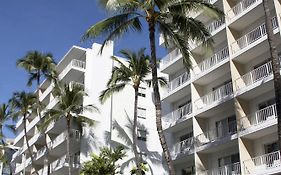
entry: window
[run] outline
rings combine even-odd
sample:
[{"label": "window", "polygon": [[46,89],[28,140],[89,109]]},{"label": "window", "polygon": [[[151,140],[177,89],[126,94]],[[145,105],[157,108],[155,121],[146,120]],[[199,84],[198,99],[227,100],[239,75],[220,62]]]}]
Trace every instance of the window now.
[{"label": "window", "polygon": [[139,89],[138,96],[143,97],[147,96],[146,95],[146,88],[144,87],[139,87]]},{"label": "window", "polygon": [[137,132],[137,136],[138,140],[146,141],[147,137],[147,131],[143,129],[138,129]]},{"label": "window", "polygon": [[277,142],[273,142],[275,143],[267,144],[263,147],[265,147],[265,152],[266,154],[274,152],[279,150],[279,147]]},{"label": "window", "polygon": [[137,111],[138,118],[142,118],[145,119],[146,117],[146,109],[141,107],[139,107],[138,106]]},{"label": "window", "polygon": [[240,161],[239,158],[239,153],[235,153],[237,154],[233,154],[229,156],[222,157],[218,159],[218,163],[219,167],[221,167],[227,165],[236,163]]},{"label": "window", "polygon": [[226,118],[216,122],[216,133],[218,138],[226,136],[230,134],[236,133],[237,129],[236,124],[236,118],[235,116],[231,116],[231,117]]},{"label": "window", "polygon": [[194,175],[195,173],[195,167],[193,166],[189,166],[191,167],[188,167],[184,169],[182,169],[182,173],[180,174],[185,175]]},{"label": "window", "polygon": [[273,98],[271,99],[270,99],[261,103],[258,104],[258,109],[260,110],[270,106],[274,104],[275,104],[275,99]]},{"label": "window", "polygon": [[180,145],[180,148],[181,152],[188,151],[190,150],[192,145],[193,145],[193,140],[190,138],[193,138],[193,132],[190,132],[180,137],[180,143],[181,141]]}]

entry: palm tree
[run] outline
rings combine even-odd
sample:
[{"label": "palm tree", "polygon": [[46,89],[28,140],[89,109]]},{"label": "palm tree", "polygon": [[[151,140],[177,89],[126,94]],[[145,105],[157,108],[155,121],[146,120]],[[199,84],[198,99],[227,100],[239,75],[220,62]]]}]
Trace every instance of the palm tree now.
[{"label": "palm tree", "polygon": [[13,96],[10,101],[11,107],[14,110],[13,115],[18,117],[21,116],[23,117],[24,129],[25,136],[27,148],[31,158],[32,167],[34,168],[36,174],[39,175],[34,165],[34,160],[33,153],[30,147],[27,136],[27,117],[35,110],[36,106],[36,104],[35,106],[37,100],[36,95],[35,95],[32,93],[27,93],[23,91],[21,92],[15,92],[13,95]]},{"label": "palm tree", "polygon": [[93,39],[101,35],[106,36],[101,49],[111,40],[119,38],[129,31],[141,31],[143,27],[142,22],[146,23],[148,27],[150,45],[151,57],[150,65],[152,70],[152,83],[154,92],[154,96],[156,113],[156,124],[159,137],[163,152],[168,165],[169,173],[174,175],[175,173],[162,127],[161,114],[161,105],[159,89],[157,81],[157,68],[155,36],[156,30],[162,33],[166,46],[174,46],[180,49],[183,56],[183,62],[186,67],[190,67],[190,52],[188,41],[190,39],[198,42],[202,42],[202,46],[208,46],[212,44],[212,39],[210,39],[210,34],[202,22],[188,15],[191,12],[203,11],[208,13],[209,16],[218,17],[223,14],[218,8],[204,0],[98,0],[106,10],[112,12],[113,16],[97,23],[89,28],[83,36],[83,40],[89,39]]},{"label": "palm tree", "polygon": [[[12,132],[13,134],[15,131],[15,129],[13,124],[7,124],[8,120],[11,119],[15,120],[17,118],[12,118],[11,111],[9,105],[8,105],[4,103],[0,106],[0,139],[2,146],[4,150],[8,149],[5,139],[6,137],[4,131],[4,130],[8,130]],[[4,166],[8,165],[10,170],[10,174],[12,174],[13,170],[11,165],[9,161],[7,160],[10,158],[6,157],[9,155],[4,154],[0,159],[1,159],[4,165]]]},{"label": "palm tree", "polygon": [[86,94],[81,86],[81,85],[76,84],[70,85],[63,84],[59,81],[54,88],[53,92],[56,98],[58,98],[58,107],[56,108],[50,109],[45,112],[44,116],[44,121],[41,126],[42,129],[44,129],[52,122],[59,120],[60,118],[64,118],[66,120],[67,128],[67,153],[66,158],[68,161],[69,165],[68,169],[69,175],[71,175],[72,171],[72,166],[70,158],[70,145],[71,125],[73,121],[75,121],[81,124],[82,122],[89,123],[91,126],[93,123],[93,121],[81,115],[81,113],[85,110],[93,110],[98,111],[98,109],[92,105],[83,106],[83,99]]},{"label": "palm tree", "polygon": [[[18,60],[16,64],[17,64],[17,66],[22,68],[26,70],[29,74],[29,78],[27,84],[29,86],[31,86],[33,81],[36,81],[37,87],[37,102],[38,104],[37,113],[40,119],[40,122],[42,122],[41,110],[42,106],[39,99],[40,91],[40,86],[41,78],[42,76],[50,80],[55,79],[56,75],[55,67],[56,65],[54,61],[51,53],[41,53],[37,51],[29,51],[23,58]],[[49,150],[45,132],[43,130],[44,141],[45,139],[46,153],[46,158],[48,166],[48,174],[50,174],[50,163],[48,160]]]},{"label": "palm tree", "polygon": [[270,52],[270,57],[272,64],[274,81],[275,97],[277,113],[278,123],[278,140],[279,148],[281,148],[281,86],[280,67],[280,62],[278,58],[278,52],[277,54],[276,44],[274,41],[273,27],[272,24],[268,0],[263,0],[263,5],[265,13],[265,21],[266,31],[268,39],[269,48]]},{"label": "palm tree", "polygon": [[100,96],[100,101],[103,103],[114,93],[121,91],[126,85],[132,85],[134,92],[134,106],[133,127],[132,132],[133,144],[132,148],[135,156],[135,162],[137,167],[137,171],[139,175],[142,173],[140,168],[141,162],[140,158],[138,154],[137,145],[137,134],[136,136],[137,128],[137,115],[138,101],[139,87],[142,82],[145,82],[145,79],[151,71],[149,65],[149,56],[144,54],[145,49],[140,49],[137,54],[127,50],[121,50],[120,53],[127,59],[127,66],[123,63],[117,58],[113,56],[112,59],[117,62],[121,65],[113,67],[112,74],[107,84],[107,89],[103,91]]}]

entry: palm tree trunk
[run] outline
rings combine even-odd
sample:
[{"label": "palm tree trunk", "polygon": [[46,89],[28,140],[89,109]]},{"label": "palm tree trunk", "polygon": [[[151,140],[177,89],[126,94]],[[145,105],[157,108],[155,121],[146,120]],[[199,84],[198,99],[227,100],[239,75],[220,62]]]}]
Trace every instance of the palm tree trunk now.
[{"label": "palm tree trunk", "polygon": [[31,162],[33,169],[34,167],[35,173],[37,175],[39,175],[36,168],[35,167],[33,155],[28,141],[27,135],[26,120],[26,115],[24,115],[23,118],[24,126],[24,130],[26,142],[27,148],[31,158]]},{"label": "palm tree trunk", "polygon": [[[40,125],[43,121],[40,108],[41,108],[41,103],[39,97],[40,99],[40,93],[39,95],[40,89],[40,72],[38,72],[37,83],[37,104],[38,102],[37,106],[38,104],[37,109],[37,116],[38,114],[40,121]],[[47,139],[47,133],[46,135],[45,130],[42,130],[44,139],[45,140],[46,154],[45,156],[46,158],[48,168],[47,171],[47,175],[50,175],[50,169],[49,154],[49,149]],[[45,166],[45,161],[44,164]]]},{"label": "palm tree trunk", "polygon": [[268,4],[268,0],[263,0],[263,5],[265,13],[265,19],[266,29],[268,40],[269,47],[270,51],[270,60],[271,58],[273,72],[274,82],[275,96],[277,113],[278,125],[278,138],[279,150],[281,147],[281,88],[280,69],[280,63],[278,58],[278,54],[276,49],[276,45],[274,41],[273,27],[272,24],[269,7]]},{"label": "palm tree trunk", "polygon": [[163,150],[164,156],[167,162],[169,173],[171,175],[175,175],[175,171],[173,165],[173,163],[171,157],[166,141],[165,136],[163,132],[161,117],[161,103],[159,89],[158,83],[157,68],[156,52],[155,41],[155,22],[153,18],[149,20],[148,19],[149,30],[149,34],[151,53],[151,60],[152,78],[152,82],[154,94],[154,100],[156,112],[156,125],[161,145]]},{"label": "palm tree trunk", "polygon": [[140,159],[137,149],[137,134],[136,136],[137,128],[137,115],[138,99],[138,87],[134,87],[135,92],[134,105],[134,111],[133,132],[132,130],[133,136],[133,149],[135,156],[136,167],[137,167],[136,175],[141,175]]},{"label": "palm tree trunk", "polygon": [[[8,155],[7,154],[4,154],[6,160],[10,170],[10,175],[12,175],[13,169],[12,168],[11,162],[9,162]],[[6,147],[7,145],[5,143],[3,139],[1,139],[1,141],[4,148],[4,151],[6,151]],[[6,153],[4,152],[4,153]]]},{"label": "palm tree trunk", "polygon": [[[70,119],[70,118],[71,117],[67,116],[67,154],[66,158],[68,161],[68,174],[71,175],[72,167],[72,163],[70,159],[70,131],[71,133],[70,128],[70,124],[71,126]],[[68,115],[70,115],[69,113]]]}]

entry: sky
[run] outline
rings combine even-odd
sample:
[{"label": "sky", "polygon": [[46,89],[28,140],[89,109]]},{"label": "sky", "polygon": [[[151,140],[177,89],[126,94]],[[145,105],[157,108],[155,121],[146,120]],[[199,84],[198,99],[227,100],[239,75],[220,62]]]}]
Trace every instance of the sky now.
[{"label": "sky", "polygon": [[[0,103],[6,103],[11,97],[13,92],[18,91],[34,91],[34,87],[32,88],[26,86],[28,75],[24,70],[16,67],[16,60],[24,57],[27,52],[33,50],[37,50],[41,52],[48,52],[52,53],[57,63],[73,45],[76,45],[88,48],[93,44],[89,42],[81,43],[81,37],[86,30],[92,25],[101,20],[110,16],[98,5],[97,0],[7,0],[9,1],[1,0],[0,5],[0,77],[2,80],[0,84]],[[128,49],[137,50],[144,47],[149,48],[148,33],[145,24],[143,33],[132,33],[121,39],[115,42],[114,51],[116,55],[120,49]],[[158,57],[162,57],[165,53],[163,48],[157,47]],[[103,38],[99,38],[94,42],[101,42]],[[9,132],[7,136],[12,136]]]}]

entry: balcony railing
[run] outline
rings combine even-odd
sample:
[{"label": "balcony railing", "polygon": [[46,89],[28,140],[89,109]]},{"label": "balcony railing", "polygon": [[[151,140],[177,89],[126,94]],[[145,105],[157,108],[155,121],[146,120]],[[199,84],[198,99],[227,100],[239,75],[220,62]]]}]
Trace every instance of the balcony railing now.
[{"label": "balcony railing", "polygon": [[230,82],[218,88],[213,91],[212,91],[200,98],[195,101],[194,103],[197,108],[197,109],[201,109],[207,106],[223,100],[224,99],[231,96],[233,93],[232,82]]},{"label": "balcony railing", "polygon": [[176,78],[169,82],[169,92],[170,92],[177,88],[186,82],[190,80],[190,73],[186,72]]},{"label": "balcony railing", "polygon": [[235,80],[235,85],[238,91],[239,90],[243,88],[253,84],[260,80],[261,80],[271,75],[272,73],[272,64],[271,62],[267,62],[267,63],[249,72]]},{"label": "balcony railing", "polygon": [[225,24],[225,18],[221,18],[220,20],[217,20],[213,22],[208,25],[207,25],[206,29],[207,28],[211,34],[221,27]]},{"label": "balcony railing", "polygon": [[176,122],[181,119],[184,119],[186,116],[191,114],[192,112],[192,105],[193,104],[189,103],[185,105],[170,113],[164,116],[163,117],[163,121],[170,124],[174,122]]},{"label": "balcony railing", "polygon": [[270,153],[255,157],[249,160],[244,161],[245,171],[248,174],[256,174],[257,172],[266,171],[266,170],[274,168],[279,167],[281,166],[280,157],[280,151],[278,151]]},{"label": "balcony railing", "polygon": [[[258,40],[267,34],[266,31],[266,27],[264,22],[263,24],[259,26],[245,35],[240,38],[231,44],[232,53],[235,53],[240,50],[244,48]],[[276,17],[273,17],[272,19],[272,23],[273,29],[276,29],[278,26],[278,22]]]},{"label": "balcony railing", "polygon": [[240,162],[236,162],[238,163],[230,164],[226,165],[221,167],[210,170],[209,170],[206,171],[200,174],[204,175],[240,175],[241,173],[241,169]]},{"label": "balcony railing", "polygon": [[[208,70],[214,66],[221,62],[227,58],[229,58],[229,51],[228,47],[226,47],[216,53],[211,57],[201,62],[195,66],[194,67],[194,74],[197,75],[201,74],[203,72]],[[200,70],[196,71],[197,67]]]},{"label": "balcony railing", "polygon": [[64,156],[63,156],[57,160],[51,163],[51,167],[52,171],[55,171],[60,168],[64,166],[68,166],[67,167],[70,165],[72,165],[72,168],[79,168],[80,164],[80,160],[79,155],[70,156],[70,164],[66,156],[65,154]]},{"label": "balcony railing", "polygon": [[197,146],[201,146],[206,144],[214,142],[223,138],[228,137],[236,133],[237,133],[237,123],[238,122],[234,121],[232,122],[231,122],[226,125],[220,125],[214,129],[208,131],[197,136],[196,137],[196,142]]},{"label": "balcony railing", "polygon": [[[53,148],[55,147],[62,142],[66,140],[67,136],[67,131],[65,131],[63,132],[56,137],[51,143],[50,141],[48,146]],[[71,139],[80,139],[80,132],[77,130],[73,129],[72,131],[71,129],[70,138]]]},{"label": "balcony railing", "polygon": [[40,158],[40,157],[46,153],[46,146],[45,146],[40,149],[35,153],[33,154],[35,154],[35,158],[36,160]]},{"label": "balcony railing", "polygon": [[227,12],[227,15],[229,19],[232,19],[243,12],[244,11],[246,10],[257,2],[259,0],[243,0],[237,4],[233,7],[232,8],[232,9]]},{"label": "balcony railing", "polygon": [[194,138],[192,137],[190,138],[189,138],[180,142],[176,143],[173,148],[173,153],[172,151],[174,159],[180,154],[183,154],[187,152],[188,152],[194,148]]},{"label": "balcony railing", "polygon": [[175,49],[172,51],[163,58],[162,57],[161,62],[164,66],[165,65],[169,63],[173,60],[177,58],[178,58],[178,57],[181,53],[179,49]]},{"label": "balcony railing", "polygon": [[61,79],[66,75],[69,70],[73,67],[81,69],[85,69],[86,67],[86,63],[84,61],[73,59],[66,67],[61,73],[60,73],[58,78]]},{"label": "balcony railing", "polygon": [[253,114],[242,118],[240,120],[240,130],[244,130],[253,126],[259,125],[262,124],[267,121],[272,120],[277,118],[277,113],[276,104],[274,104],[267,107],[260,110],[259,110]]}]

